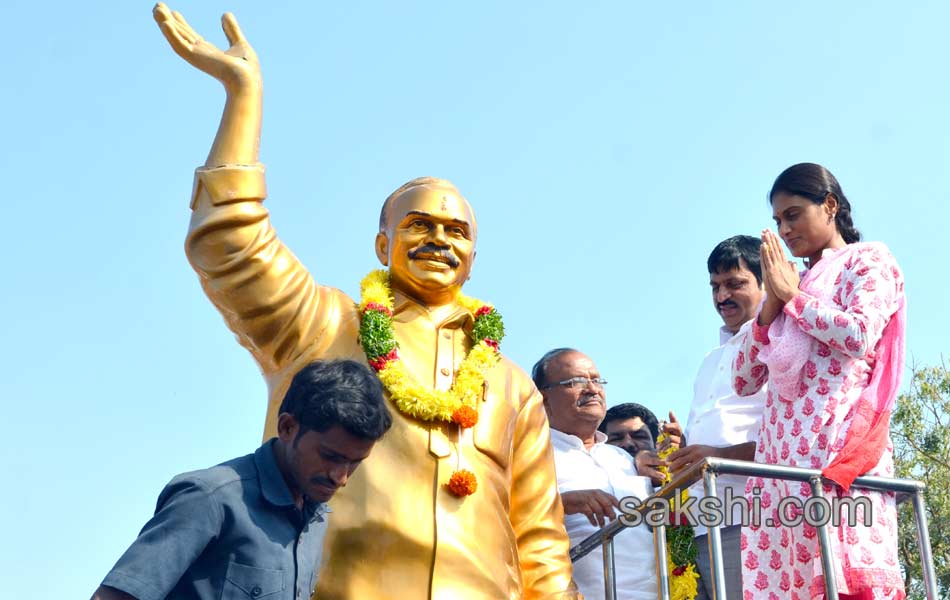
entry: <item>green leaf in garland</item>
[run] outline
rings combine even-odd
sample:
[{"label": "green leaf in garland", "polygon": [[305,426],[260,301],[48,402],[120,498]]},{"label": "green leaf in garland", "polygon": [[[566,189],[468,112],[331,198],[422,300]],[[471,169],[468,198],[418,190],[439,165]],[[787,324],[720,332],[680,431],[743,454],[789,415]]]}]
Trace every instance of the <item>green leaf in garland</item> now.
[{"label": "green leaf in garland", "polygon": [[381,312],[373,310],[364,311],[360,328],[359,341],[368,358],[372,359],[389,353],[397,344],[392,334],[391,317]]},{"label": "green leaf in garland", "polygon": [[667,544],[671,559],[674,565],[679,566],[695,563],[697,552],[694,535],[693,527],[686,525],[681,525],[677,526],[672,526],[667,528]]},{"label": "green leaf in garland", "polygon": [[505,335],[503,321],[501,316],[493,307],[491,312],[481,316],[476,319],[472,331],[472,337],[475,342],[481,341],[486,338],[493,340],[500,343]]}]

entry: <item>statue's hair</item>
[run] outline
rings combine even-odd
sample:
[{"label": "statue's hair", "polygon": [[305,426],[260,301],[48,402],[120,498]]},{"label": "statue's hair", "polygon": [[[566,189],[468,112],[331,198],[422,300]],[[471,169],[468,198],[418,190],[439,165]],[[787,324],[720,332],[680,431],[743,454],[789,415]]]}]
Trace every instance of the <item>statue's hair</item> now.
[{"label": "statue's hair", "polygon": [[450,191],[460,197],[462,196],[458,189],[448,180],[435,177],[425,176],[427,177],[417,177],[403,184],[388,196],[381,209],[379,221],[379,232],[385,232],[388,221],[388,211],[391,204],[395,199],[404,193],[414,188],[424,186],[444,189]]}]

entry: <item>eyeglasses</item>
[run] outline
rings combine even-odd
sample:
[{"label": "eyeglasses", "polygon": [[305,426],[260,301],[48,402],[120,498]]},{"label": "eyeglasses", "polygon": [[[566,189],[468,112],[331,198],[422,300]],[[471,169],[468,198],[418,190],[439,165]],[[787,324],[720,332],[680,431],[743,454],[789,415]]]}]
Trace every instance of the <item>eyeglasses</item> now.
[{"label": "eyeglasses", "polygon": [[570,389],[579,388],[585,388],[592,385],[595,385],[602,388],[608,384],[607,379],[601,378],[574,377],[572,378],[547,384],[539,389],[548,389],[557,386],[564,386]]}]

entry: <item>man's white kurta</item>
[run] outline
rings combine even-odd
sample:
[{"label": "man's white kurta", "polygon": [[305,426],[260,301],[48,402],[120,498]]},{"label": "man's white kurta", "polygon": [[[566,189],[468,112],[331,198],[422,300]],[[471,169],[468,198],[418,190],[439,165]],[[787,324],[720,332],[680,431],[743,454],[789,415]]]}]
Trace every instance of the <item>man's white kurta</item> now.
[{"label": "man's white kurta", "polygon": [[[638,475],[632,457],[624,450],[605,443],[606,435],[597,431],[594,446],[587,450],[580,438],[552,429],[551,434],[559,492],[595,489],[610,493],[619,500],[630,495],[645,500],[652,491],[650,479]],[[614,547],[617,600],[655,600],[657,596],[656,575],[652,532],[645,524],[623,530],[614,539]],[[605,596],[602,550],[597,549],[573,564],[574,580],[586,600],[602,600]],[[597,530],[584,514],[565,515],[565,524],[572,548]]]}]

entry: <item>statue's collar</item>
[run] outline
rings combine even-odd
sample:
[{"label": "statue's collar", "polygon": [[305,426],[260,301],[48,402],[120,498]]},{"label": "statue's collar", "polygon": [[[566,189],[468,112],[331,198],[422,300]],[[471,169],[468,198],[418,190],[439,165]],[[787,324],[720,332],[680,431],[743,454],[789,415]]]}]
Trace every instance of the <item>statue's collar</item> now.
[{"label": "statue's collar", "polygon": [[458,304],[454,304],[433,309],[402,293],[393,289],[394,309],[393,320],[397,322],[407,322],[421,317],[430,320],[438,327],[463,328],[470,330],[474,320],[474,316],[469,310]]}]

